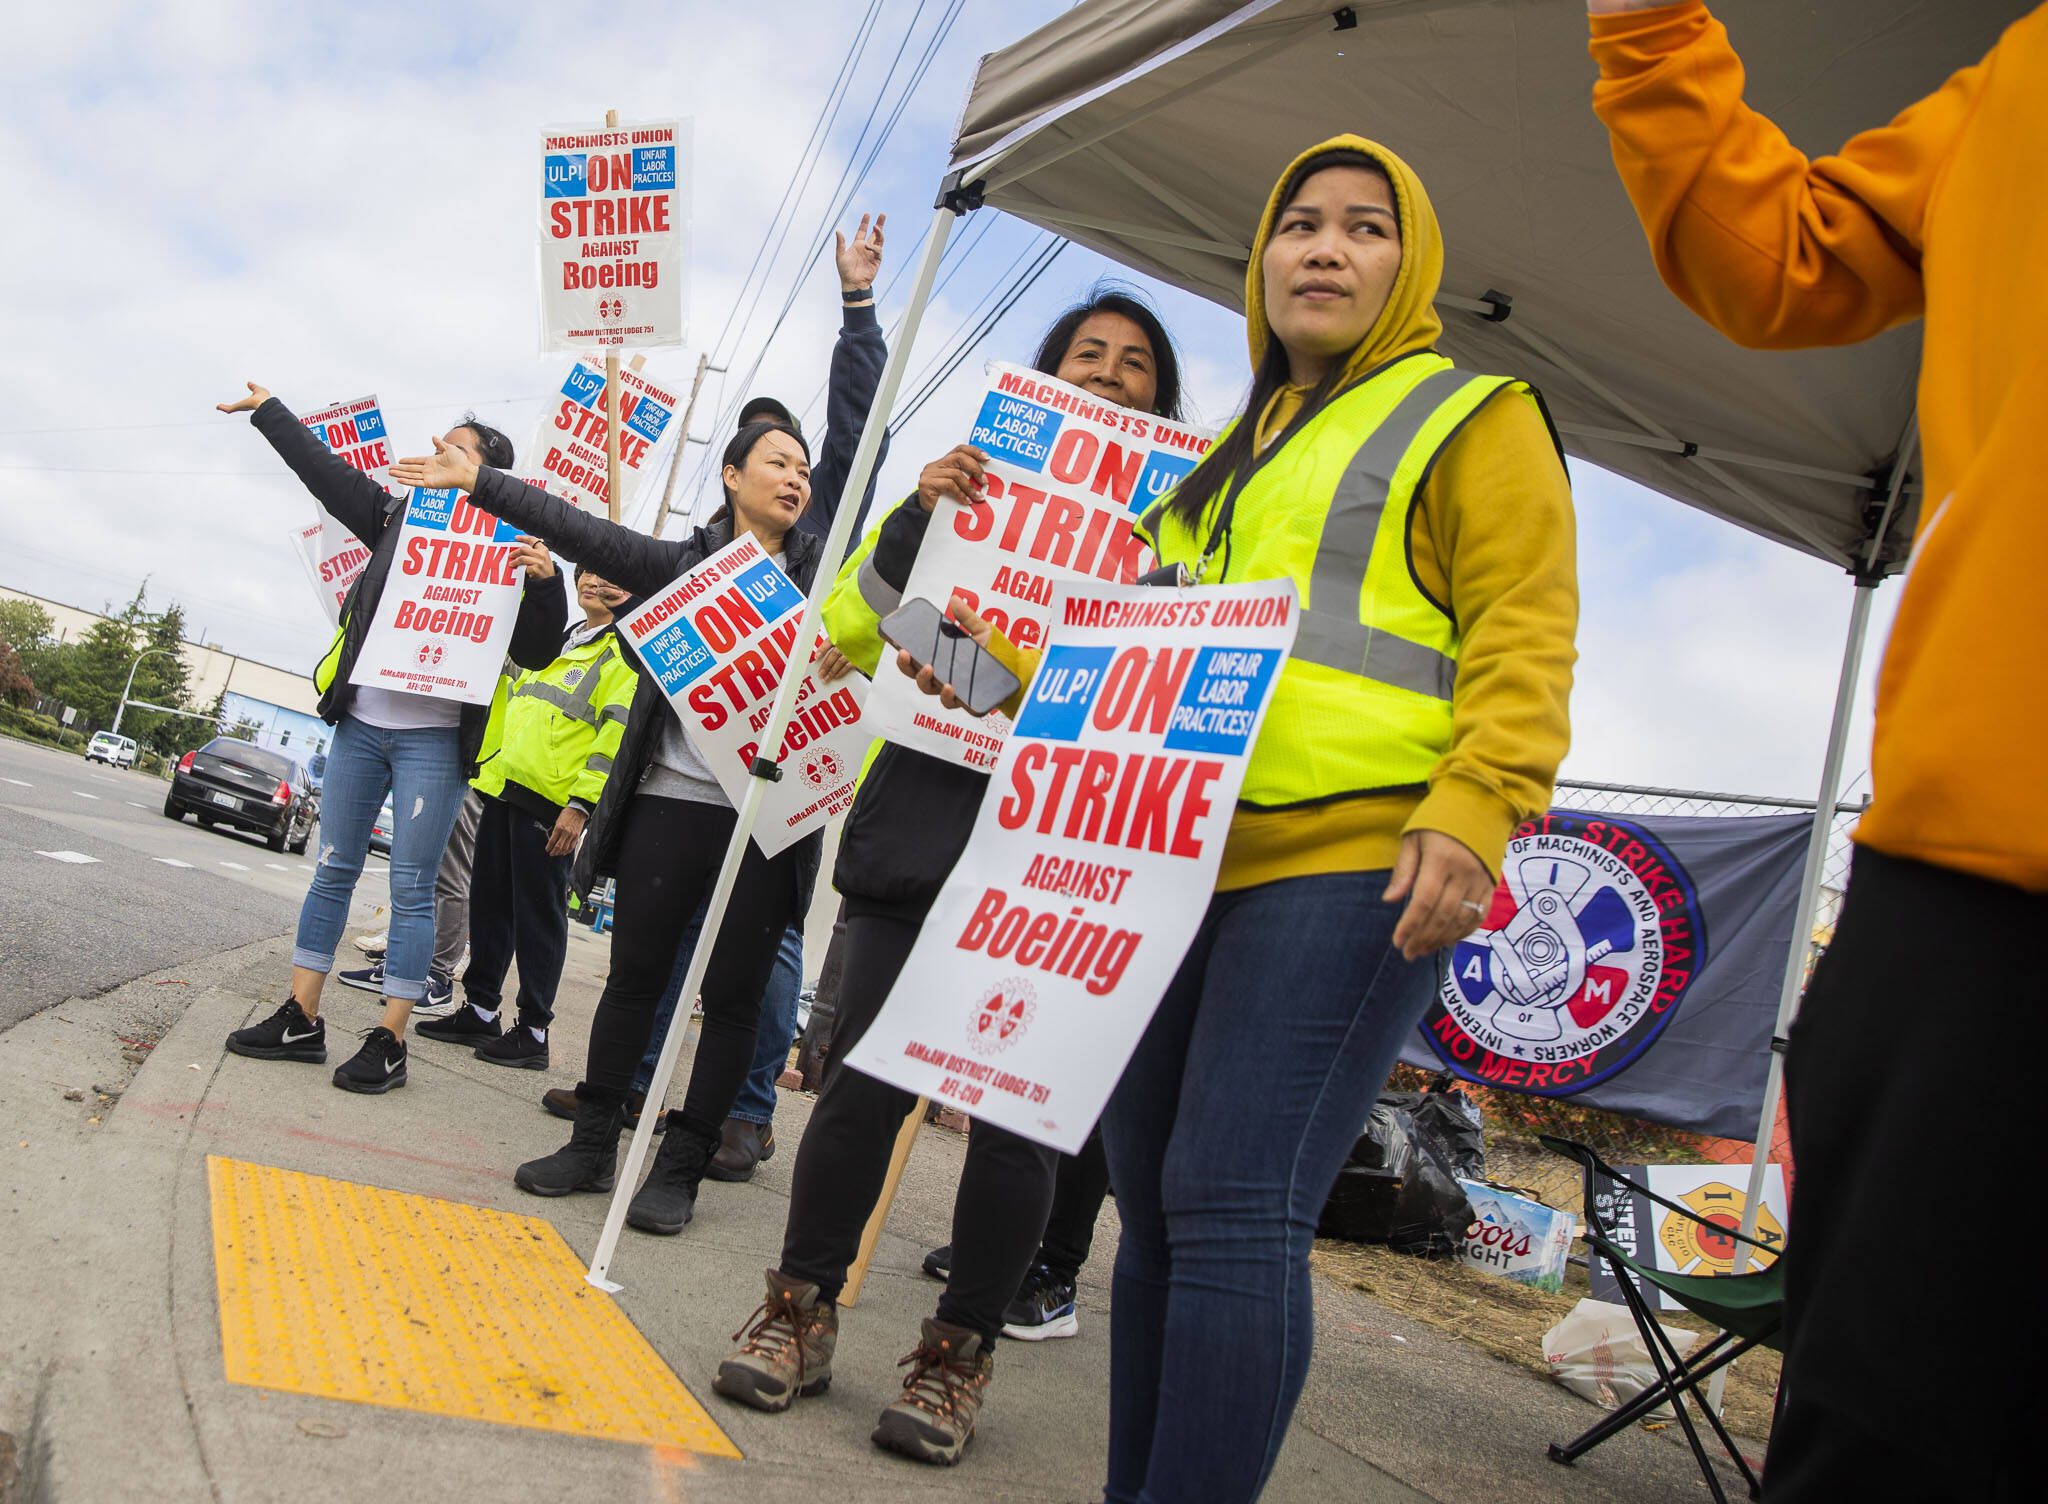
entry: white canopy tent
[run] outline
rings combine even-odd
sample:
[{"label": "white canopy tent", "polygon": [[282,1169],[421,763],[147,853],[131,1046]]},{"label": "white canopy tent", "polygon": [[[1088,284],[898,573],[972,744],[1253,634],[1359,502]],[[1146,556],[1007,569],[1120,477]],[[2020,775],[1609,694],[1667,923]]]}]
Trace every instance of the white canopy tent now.
[{"label": "white canopy tent", "polygon": [[[1920,337],[1913,326],[1849,350],[1765,354],[1739,350],[1692,315],[1661,285],[1590,105],[1585,12],[1571,0],[1166,0],[1089,0],[980,63],[902,323],[846,486],[864,492],[950,231],[959,217],[989,205],[1066,236],[1138,271],[1239,309],[1251,231],[1276,175],[1300,149],[1346,130],[1388,142],[1427,183],[1445,232],[1444,349],[1466,367],[1524,375],[1542,389],[1570,453],[1849,571],[1857,582],[1795,937],[1810,934],[1872,589],[1902,565],[1919,501],[1913,412]],[[2031,0],[1716,0],[1749,67],[1748,99],[1812,156],[1887,118],[1981,55]],[[602,1285],[649,1142],[651,1113],[635,1135],[590,1272]],[[759,779],[744,803],[704,929],[715,934],[758,805]],[[829,538],[799,640],[810,638],[857,509],[841,508]],[[1749,1202],[1756,1205],[1781,1079],[1773,1057]],[[1780,1036],[1797,1002],[1806,949],[1795,943],[1781,994]],[[779,746],[797,683],[794,663],[762,742]],[[651,1094],[664,1093],[683,1031],[667,1039]],[[711,947],[700,946],[684,988],[695,992]]]}]

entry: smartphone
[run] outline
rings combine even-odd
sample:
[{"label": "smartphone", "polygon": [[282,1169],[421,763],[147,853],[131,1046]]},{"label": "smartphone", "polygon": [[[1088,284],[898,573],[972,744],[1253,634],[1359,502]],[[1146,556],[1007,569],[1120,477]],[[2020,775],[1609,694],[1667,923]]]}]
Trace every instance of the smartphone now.
[{"label": "smartphone", "polygon": [[932,602],[920,598],[909,600],[878,624],[881,639],[906,652],[921,666],[930,666],[939,682],[950,684],[967,710],[980,717],[998,708],[1021,688],[1018,679],[985,649],[975,643]]}]

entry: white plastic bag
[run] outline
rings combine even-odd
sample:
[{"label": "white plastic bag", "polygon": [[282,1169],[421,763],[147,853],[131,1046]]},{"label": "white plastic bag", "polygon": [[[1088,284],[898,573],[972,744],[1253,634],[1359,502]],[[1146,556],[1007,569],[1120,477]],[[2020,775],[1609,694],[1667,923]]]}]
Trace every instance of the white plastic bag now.
[{"label": "white plastic bag", "polygon": [[[1626,1306],[1585,1298],[1544,1335],[1544,1357],[1554,1379],[1604,1409],[1615,1410],[1656,1383],[1658,1372]],[[1680,1356],[1686,1355],[1699,1339],[1699,1332],[1664,1325],[1662,1329]],[[1652,1412],[1660,1417],[1671,1416],[1668,1403]]]}]

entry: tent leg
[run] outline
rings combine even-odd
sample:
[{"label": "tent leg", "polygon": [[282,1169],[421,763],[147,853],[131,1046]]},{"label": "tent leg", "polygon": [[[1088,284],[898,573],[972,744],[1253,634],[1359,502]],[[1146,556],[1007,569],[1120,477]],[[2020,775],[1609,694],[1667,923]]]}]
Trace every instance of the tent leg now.
[{"label": "tent leg", "polygon": [[[1784,1039],[1798,1008],[1809,961],[1820,887],[1838,799],[1848,731],[1877,580],[1859,581],[1855,588],[1813,826],[1806,855],[1791,945],[1788,953],[1739,1233],[1744,1238],[1754,1238],[1783,1085]],[[1709,1404],[1719,1412],[1726,1369],[1715,1374],[1709,1388]],[[1738,1241],[1730,1273],[1742,1274],[1749,1260],[1749,1245]]]},{"label": "tent leg", "polygon": [[[958,213],[942,206],[935,213],[895,346],[890,351],[842,494],[856,503],[840,506],[823,548],[795,643],[813,643],[819,631],[822,606],[848,549],[860,498],[865,492],[950,232]],[[616,1187],[585,1279],[591,1284],[613,1292],[621,1288],[608,1277],[631,1197],[637,1187],[651,1144],[653,1124],[665,1099],[688,1021],[689,1009],[680,1005],[665,1035],[645,1101],[656,1110],[643,1111],[617,1175]],[[682,990],[685,1000],[698,994],[769,781],[779,776],[779,769],[765,758],[757,759],[709,903]],[[809,668],[809,653],[792,651],[759,745],[779,749],[794,708],[797,690]]]}]

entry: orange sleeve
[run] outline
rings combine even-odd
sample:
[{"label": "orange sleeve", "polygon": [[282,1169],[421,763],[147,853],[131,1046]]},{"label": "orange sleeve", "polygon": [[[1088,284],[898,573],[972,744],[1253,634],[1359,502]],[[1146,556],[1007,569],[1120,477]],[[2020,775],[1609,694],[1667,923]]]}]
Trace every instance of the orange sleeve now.
[{"label": "orange sleeve", "polygon": [[1745,73],[1723,27],[1698,0],[1685,4],[1591,17],[1591,50],[1600,72],[1592,104],[1610,133],[1613,156],[1665,283],[1695,312],[1738,343],[1765,349],[1855,343],[1922,313],[1920,258],[1927,200],[1978,95],[1984,64],[1963,70],[1888,124],[1855,136],[1838,154],[1809,161],[1772,122],[1743,104]]}]

